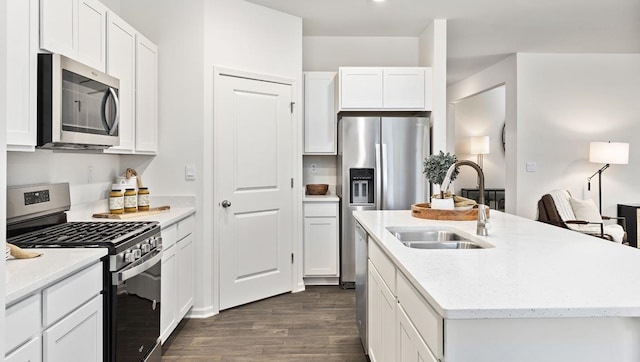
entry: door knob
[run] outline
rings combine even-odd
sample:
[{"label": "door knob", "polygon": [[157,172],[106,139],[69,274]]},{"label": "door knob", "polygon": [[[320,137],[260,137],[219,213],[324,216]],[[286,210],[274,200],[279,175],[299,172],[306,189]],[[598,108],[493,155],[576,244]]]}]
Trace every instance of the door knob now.
[{"label": "door knob", "polygon": [[221,202],[221,205],[223,208],[227,208],[231,206],[231,202],[227,200],[225,200]]}]

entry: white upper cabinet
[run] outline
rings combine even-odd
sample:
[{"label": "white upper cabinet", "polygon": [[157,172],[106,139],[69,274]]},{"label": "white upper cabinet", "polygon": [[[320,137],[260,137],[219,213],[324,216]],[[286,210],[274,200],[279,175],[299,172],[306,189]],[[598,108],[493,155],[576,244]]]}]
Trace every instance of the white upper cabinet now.
[{"label": "white upper cabinet", "polygon": [[[430,105],[430,95],[427,99],[426,85],[431,83],[430,79],[431,72],[424,68],[384,68],[383,73],[383,100],[384,108],[403,109],[426,109],[428,99]],[[427,72],[429,75],[429,81],[427,81]]]},{"label": "white upper cabinet", "polygon": [[431,110],[431,68],[419,67],[385,67],[381,68],[371,67],[341,67],[340,72],[340,110],[413,110],[426,111]]},{"label": "white upper cabinet", "polygon": [[119,124],[119,130],[120,144],[105,151],[108,152],[133,152],[135,145],[135,81],[136,71],[135,67],[136,33],[135,29],[111,12],[109,12],[107,22],[108,39],[107,44],[107,73],[112,76],[117,77],[120,81],[119,96],[120,103]]},{"label": "white upper cabinet", "polygon": [[67,56],[104,72],[106,68],[106,25],[107,7],[98,0],[40,0],[40,47],[45,50]]},{"label": "white upper cabinet", "polygon": [[382,68],[372,68],[368,67],[362,68],[350,68],[340,68],[340,109],[374,109],[383,108],[383,79]]},{"label": "white upper cabinet", "polygon": [[337,130],[335,100],[335,85],[336,72],[304,72],[304,154],[324,154],[335,155],[337,148],[336,136]]},{"label": "white upper cabinet", "polygon": [[38,0],[7,0],[7,26],[7,32],[12,35],[6,38],[7,67],[10,71],[6,72],[6,90],[7,150],[33,151],[36,145],[37,103],[37,63],[38,41]]},{"label": "white upper cabinet", "polygon": [[140,34],[136,34],[136,134],[136,153],[147,154],[155,154],[158,148],[157,141],[157,124],[158,120],[157,115],[157,84],[158,80],[157,73],[157,46]]}]

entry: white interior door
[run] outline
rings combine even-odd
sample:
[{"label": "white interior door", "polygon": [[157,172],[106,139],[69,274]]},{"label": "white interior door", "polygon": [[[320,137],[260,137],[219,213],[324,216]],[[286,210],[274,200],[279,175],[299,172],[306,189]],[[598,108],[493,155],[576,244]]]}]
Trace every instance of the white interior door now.
[{"label": "white interior door", "polygon": [[218,210],[220,281],[220,310],[283,293],[291,290],[291,250],[293,213],[291,180],[292,168],[291,112],[292,86],[288,85],[219,74],[216,79],[216,91],[214,109],[216,122],[215,149],[216,155],[215,176]]}]

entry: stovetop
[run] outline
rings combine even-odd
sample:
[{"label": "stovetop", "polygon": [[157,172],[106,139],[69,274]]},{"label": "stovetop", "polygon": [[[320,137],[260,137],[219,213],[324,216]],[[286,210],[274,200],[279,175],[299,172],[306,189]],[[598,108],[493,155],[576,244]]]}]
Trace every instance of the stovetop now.
[{"label": "stovetop", "polygon": [[20,247],[45,247],[49,246],[54,247],[107,247],[111,249],[117,248],[124,243],[129,243],[134,240],[138,239],[140,235],[147,235],[150,231],[159,233],[159,226],[157,222],[147,221],[141,222],[68,222],[23,234],[9,238],[7,242],[14,244]]}]

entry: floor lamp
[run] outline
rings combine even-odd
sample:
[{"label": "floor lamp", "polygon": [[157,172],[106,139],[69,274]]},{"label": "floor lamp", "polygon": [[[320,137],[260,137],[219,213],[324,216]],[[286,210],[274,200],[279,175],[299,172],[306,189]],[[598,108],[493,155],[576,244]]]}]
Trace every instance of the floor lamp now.
[{"label": "floor lamp", "polygon": [[[483,154],[490,154],[490,140],[489,136],[479,136],[475,137],[470,137],[470,153],[477,155],[477,163],[482,170],[483,168]],[[478,175],[478,185],[480,184],[480,180]]]},{"label": "floor lamp", "polygon": [[629,143],[613,142],[591,142],[590,145],[589,158],[589,162],[594,163],[606,164],[588,178],[588,190],[590,190],[590,185],[591,179],[598,174],[599,209],[600,214],[602,214],[602,186],[601,178],[602,172],[608,168],[612,164],[628,164],[629,152]]}]

